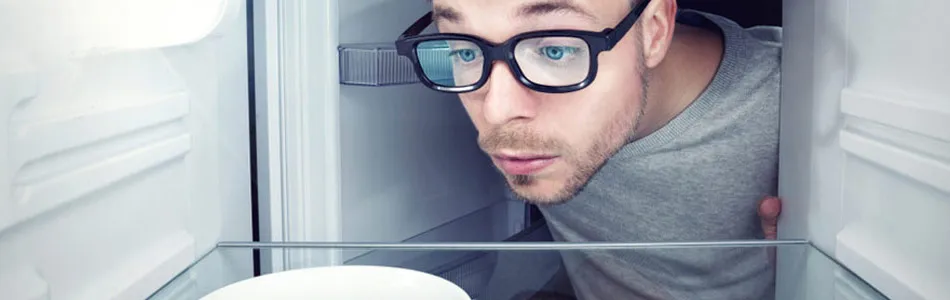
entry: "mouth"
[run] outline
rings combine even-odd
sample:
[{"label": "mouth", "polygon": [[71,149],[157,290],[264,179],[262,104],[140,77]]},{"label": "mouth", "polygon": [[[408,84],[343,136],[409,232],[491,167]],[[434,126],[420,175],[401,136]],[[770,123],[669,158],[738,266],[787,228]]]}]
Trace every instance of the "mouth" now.
[{"label": "mouth", "polygon": [[519,154],[513,155],[499,154],[495,154],[491,156],[497,163],[504,173],[511,175],[530,175],[538,173],[555,162],[558,157],[559,156],[538,154]]}]

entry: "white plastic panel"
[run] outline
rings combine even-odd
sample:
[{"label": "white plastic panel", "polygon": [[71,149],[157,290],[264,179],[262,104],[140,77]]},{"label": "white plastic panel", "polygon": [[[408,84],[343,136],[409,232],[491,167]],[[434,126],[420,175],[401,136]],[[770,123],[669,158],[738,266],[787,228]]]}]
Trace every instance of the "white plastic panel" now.
[{"label": "white plastic panel", "polygon": [[[795,0],[785,2],[785,49],[784,53],[780,193],[786,201],[780,226],[780,237],[810,239],[887,296],[894,299],[950,299],[950,262],[945,255],[950,252],[950,150],[950,59],[950,40],[944,31],[950,24],[941,14],[950,8],[950,3],[938,0],[889,1],[881,0],[838,1]],[[857,285],[838,281],[833,284],[839,299],[868,299]],[[791,266],[779,271],[780,282]],[[831,284],[816,279],[814,285]],[[823,276],[810,273],[809,279]]]},{"label": "white plastic panel", "polygon": [[32,1],[0,1],[0,107],[0,291],[5,299],[143,299],[221,239],[246,240],[250,238],[246,31],[243,0],[124,1],[120,0],[73,1]]},{"label": "white plastic panel", "polygon": [[[476,143],[477,135],[457,96],[434,92],[419,84],[404,86],[378,87],[341,86],[340,91],[340,121],[342,164],[342,238],[347,241],[401,241],[506,198],[503,181]],[[381,0],[339,1],[339,43],[392,43],[401,32],[432,7],[425,1]],[[457,237],[447,237],[448,242],[466,240],[466,235],[481,236],[478,232],[491,230],[494,226],[487,224],[483,227],[471,227],[469,233],[459,232]]]}]

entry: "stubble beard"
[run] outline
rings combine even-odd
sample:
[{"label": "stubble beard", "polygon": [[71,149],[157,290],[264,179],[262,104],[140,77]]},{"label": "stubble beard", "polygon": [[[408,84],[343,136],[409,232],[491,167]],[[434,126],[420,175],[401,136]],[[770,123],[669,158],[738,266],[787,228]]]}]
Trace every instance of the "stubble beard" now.
[{"label": "stubble beard", "polygon": [[[545,197],[537,195],[530,195],[519,191],[519,187],[528,187],[535,184],[537,179],[532,175],[505,175],[506,183],[515,196],[525,202],[541,206],[553,206],[563,204],[577,196],[587,185],[595,174],[601,170],[608,160],[627,144],[634,142],[647,104],[648,78],[649,74],[645,66],[645,60],[641,53],[638,59],[638,73],[640,74],[641,88],[640,104],[632,118],[627,111],[621,111],[613,116],[613,120],[608,126],[596,139],[592,147],[582,155],[568,151],[564,153],[567,147],[558,148],[563,155],[561,157],[567,165],[575,167],[572,174],[559,191],[552,195]],[[538,139],[535,135],[534,140]]]}]

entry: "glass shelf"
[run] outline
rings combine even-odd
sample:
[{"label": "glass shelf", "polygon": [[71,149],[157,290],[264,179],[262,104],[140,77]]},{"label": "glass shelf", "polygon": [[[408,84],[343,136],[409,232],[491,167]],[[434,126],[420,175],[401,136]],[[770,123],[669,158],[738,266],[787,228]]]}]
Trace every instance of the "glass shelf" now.
[{"label": "glass shelf", "polygon": [[[339,244],[319,243],[221,243],[153,294],[149,299],[197,299],[229,284],[253,277],[252,253],[259,250],[261,257],[268,257],[274,250],[283,253],[285,270],[327,265],[313,262],[332,257],[346,257],[346,252],[373,253],[374,255],[360,255],[341,264],[347,265],[372,265],[408,268],[436,275],[453,282],[468,292],[472,299],[576,299],[567,295],[573,292],[570,281],[557,281],[564,269],[581,270],[587,265],[619,257],[642,255],[687,255],[701,251],[716,251],[763,250],[778,254],[778,270],[774,290],[767,293],[780,300],[863,299],[887,299],[863,280],[805,241],[789,240],[785,241],[753,241],[674,243],[585,243],[521,242],[477,243],[343,243]],[[683,274],[683,281],[671,283],[681,285],[697,274]],[[308,257],[309,264],[300,263],[300,257]],[[566,263],[562,265],[562,258],[574,257]],[[703,294],[695,294],[687,298],[694,299]],[[655,287],[662,282],[653,282]]]}]

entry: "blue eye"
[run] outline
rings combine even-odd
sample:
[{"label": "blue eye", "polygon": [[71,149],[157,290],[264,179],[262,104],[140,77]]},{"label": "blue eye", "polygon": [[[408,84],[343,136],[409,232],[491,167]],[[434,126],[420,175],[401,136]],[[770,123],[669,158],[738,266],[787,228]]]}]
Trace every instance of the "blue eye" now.
[{"label": "blue eye", "polygon": [[558,60],[562,59],[566,55],[572,54],[578,49],[574,47],[556,46],[547,46],[541,48],[540,51],[546,58],[553,60]]},{"label": "blue eye", "polygon": [[470,62],[476,59],[477,55],[476,51],[472,49],[460,49],[458,50],[453,50],[450,54],[450,56],[455,56],[465,62]]}]

